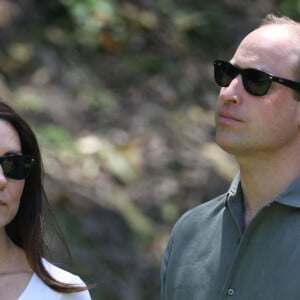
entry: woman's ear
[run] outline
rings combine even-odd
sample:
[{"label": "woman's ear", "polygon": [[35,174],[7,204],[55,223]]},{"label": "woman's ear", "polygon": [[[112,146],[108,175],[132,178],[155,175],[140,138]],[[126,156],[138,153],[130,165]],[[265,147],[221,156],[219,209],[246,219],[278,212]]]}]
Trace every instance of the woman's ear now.
[{"label": "woman's ear", "polygon": [[297,125],[299,130],[300,128],[300,92],[295,92],[294,95],[294,101],[296,102],[297,108],[296,107],[297,111]]}]

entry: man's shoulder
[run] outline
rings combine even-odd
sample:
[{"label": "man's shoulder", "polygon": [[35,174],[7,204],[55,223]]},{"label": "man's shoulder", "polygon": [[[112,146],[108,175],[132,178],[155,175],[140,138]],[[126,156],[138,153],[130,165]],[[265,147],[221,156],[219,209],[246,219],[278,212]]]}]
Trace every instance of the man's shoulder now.
[{"label": "man's shoulder", "polygon": [[213,216],[217,214],[224,208],[225,204],[226,193],[224,193],[191,209],[184,213],[178,220],[175,225],[175,227],[182,226],[194,225],[196,223],[201,223],[206,221],[213,217]]}]

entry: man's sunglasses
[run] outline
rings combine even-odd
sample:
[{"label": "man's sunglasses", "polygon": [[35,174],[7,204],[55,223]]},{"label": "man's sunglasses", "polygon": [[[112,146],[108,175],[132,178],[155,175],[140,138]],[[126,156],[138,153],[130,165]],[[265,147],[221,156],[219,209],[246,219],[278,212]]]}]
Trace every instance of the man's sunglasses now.
[{"label": "man's sunglasses", "polygon": [[268,93],[268,91],[273,81],[286,86],[295,90],[300,91],[300,83],[287,79],[274,76],[262,71],[255,69],[250,68],[244,69],[237,67],[226,61],[220,60],[214,60],[214,74],[215,82],[221,87],[228,87],[233,79],[240,74],[241,74],[244,87],[247,92],[252,95],[257,96],[262,96]]},{"label": "man's sunglasses", "polygon": [[21,180],[27,178],[34,163],[34,157],[30,156],[31,155],[13,154],[9,154],[11,155],[4,156],[0,156],[0,163],[4,174],[6,178],[17,180]]}]

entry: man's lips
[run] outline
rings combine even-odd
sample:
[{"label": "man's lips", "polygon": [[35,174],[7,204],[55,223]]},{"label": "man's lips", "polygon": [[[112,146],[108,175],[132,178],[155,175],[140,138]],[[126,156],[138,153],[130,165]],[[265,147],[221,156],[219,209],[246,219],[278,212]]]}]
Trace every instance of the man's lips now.
[{"label": "man's lips", "polygon": [[242,122],[242,118],[238,116],[231,113],[225,112],[221,112],[223,111],[217,113],[217,115],[218,121],[223,122]]},{"label": "man's lips", "polygon": [[7,204],[2,200],[0,200],[0,206],[5,206]]}]

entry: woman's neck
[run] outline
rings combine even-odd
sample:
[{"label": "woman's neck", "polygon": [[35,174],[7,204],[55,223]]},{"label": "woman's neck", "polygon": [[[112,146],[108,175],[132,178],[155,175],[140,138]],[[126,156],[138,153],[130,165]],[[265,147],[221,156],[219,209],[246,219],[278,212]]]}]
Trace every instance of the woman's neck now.
[{"label": "woman's neck", "polygon": [[29,266],[24,250],[15,245],[5,232],[5,230],[4,230],[0,232],[0,275],[6,273],[31,272],[31,268]]}]

